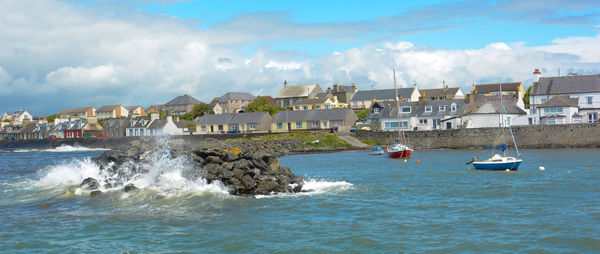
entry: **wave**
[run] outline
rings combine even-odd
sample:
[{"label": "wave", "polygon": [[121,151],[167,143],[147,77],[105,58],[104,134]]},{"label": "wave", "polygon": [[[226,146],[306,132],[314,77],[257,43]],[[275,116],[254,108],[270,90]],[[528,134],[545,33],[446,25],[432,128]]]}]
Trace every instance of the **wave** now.
[{"label": "wave", "polygon": [[100,184],[99,191],[106,192],[123,193],[121,189],[128,184],[134,184],[138,189],[155,191],[164,197],[168,197],[202,193],[207,192],[225,194],[229,195],[227,187],[219,182],[213,182],[209,184],[206,180],[200,177],[195,178],[187,177],[192,168],[186,157],[172,157],[167,149],[161,149],[147,162],[137,165],[133,163],[125,163],[119,168],[112,170],[108,170],[114,165],[106,165],[103,169],[97,164],[90,159],[78,160],[50,167],[44,170],[45,173],[36,184],[38,187],[60,187],[68,189],[74,195],[84,195],[90,192],[82,190],[77,186],[85,179],[91,177],[97,180]]},{"label": "wave", "polygon": [[60,146],[55,148],[47,149],[17,149],[13,151],[16,152],[79,152],[98,151],[104,151],[109,150],[111,149],[99,148],[89,148],[81,146],[60,145],[62,146]]},{"label": "wave", "polygon": [[280,193],[276,195],[257,195],[256,198],[268,198],[272,197],[293,196],[313,195],[324,194],[333,194],[343,192],[348,190],[352,188],[353,184],[345,181],[329,181],[309,178],[304,181],[302,189],[302,192],[296,193]]}]

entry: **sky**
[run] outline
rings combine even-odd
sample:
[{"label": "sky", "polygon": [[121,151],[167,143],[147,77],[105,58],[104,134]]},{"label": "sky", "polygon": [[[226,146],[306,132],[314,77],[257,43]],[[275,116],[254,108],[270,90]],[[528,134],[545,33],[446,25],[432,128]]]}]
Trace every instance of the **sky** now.
[{"label": "sky", "polygon": [[538,68],[546,77],[576,73],[580,75],[600,73],[600,3],[596,0],[449,1],[433,0],[411,1],[321,1],[248,0],[244,1],[108,0],[1,0],[0,5],[0,112],[25,109],[34,115],[50,115],[65,109],[116,104],[149,106],[153,104],[163,104],[180,95],[187,94],[207,103],[228,92],[246,92],[256,95],[276,95],[287,79],[289,85],[318,83],[323,89],[334,84],[347,85],[355,83],[360,90],[394,88],[392,69],[395,69],[399,87],[440,88],[444,84],[469,92],[473,84],[522,81],[525,87],[531,86],[534,69]]}]

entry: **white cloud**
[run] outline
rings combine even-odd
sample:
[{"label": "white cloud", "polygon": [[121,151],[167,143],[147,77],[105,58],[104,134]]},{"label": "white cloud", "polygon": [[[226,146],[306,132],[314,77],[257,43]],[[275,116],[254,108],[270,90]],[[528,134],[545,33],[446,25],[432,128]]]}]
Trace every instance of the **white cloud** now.
[{"label": "white cloud", "polygon": [[[252,22],[253,16],[246,16],[206,30],[195,28],[185,21],[166,16],[135,13],[124,15],[112,15],[57,1],[34,1],[26,6],[19,1],[0,1],[0,65],[0,91],[4,99],[0,103],[0,110],[11,110],[18,106],[28,107],[36,114],[54,113],[61,109],[89,105],[96,106],[121,103],[146,105],[165,103],[174,97],[186,93],[206,102],[229,91],[244,91],[259,95],[276,95],[286,79],[290,84],[319,83],[325,87],[334,83],[345,84],[356,83],[360,89],[393,87],[392,67],[396,69],[400,86],[409,86],[415,83],[424,88],[440,87],[444,79],[448,85],[458,85],[468,88],[474,82],[490,82],[531,79],[533,68],[540,68],[545,72],[552,72],[558,68],[569,72],[600,73],[598,49],[592,47],[599,44],[598,37],[580,37],[559,39],[546,47],[529,48],[522,44],[494,43],[480,49],[448,50],[428,48],[404,41],[371,42],[367,45],[317,56],[293,51],[277,52],[265,46],[253,51],[232,44],[251,44],[266,38],[305,38],[330,39],[334,31],[353,26],[346,24],[327,26],[321,31],[318,25],[289,24],[281,17],[270,23],[267,17]],[[252,28],[252,24],[260,25],[258,30]],[[362,25],[357,31],[365,31]]]}]

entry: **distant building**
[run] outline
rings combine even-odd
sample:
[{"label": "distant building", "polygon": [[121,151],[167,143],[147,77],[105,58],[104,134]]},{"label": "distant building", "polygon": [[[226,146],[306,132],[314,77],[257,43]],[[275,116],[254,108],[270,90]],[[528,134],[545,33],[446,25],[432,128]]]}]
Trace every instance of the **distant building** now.
[{"label": "distant building", "polygon": [[173,99],[165,104],[165,110],[170,113],[176,115],[182,115],[186,113],[191,111],[193,107],[194,106],[200,103],[200,101],[186,94],[185,95],[179,96]]},{"label": "distant building", "polygon": [[141,117],[146,116],[146,110],[141,106],[138,105],[134,106],[125,106],[128,112],[130,117]]},{"label": "distant building", "polygon": [[459,87],[444,87],[446,88],[428,89],[419,89],[420,96],[419,101],[428,101],[451,100],[458,100],[466,98],[464,94]]},{"label": "distant building", "polygon": [[485,96],[498,97],[501,95],[500,91],[502,91],[503,98],[510,98],[514,99],[516,103],[521,109],[525,109],[525,105],[523,99],[525,92],[522,82],[510,82],[506,83],[482,84],[472,86],[471,92],[469,96]]},{"label": "distant building", "polygon": [[154,104],[156,105],[152,105],[146,109],[146,112],[149,113],[165,113],[167,112],[166,108],[164,104]]},{"label": "distant building", "polygon": [[326,97],[322,98],[317,98],[301,100],[295,102],[292,106],[293,110],[302,110],[325,109],[344,108],[348,105],[346,104],[340,104],[338,101],[336,96],[331,97],[333,98]]},{"label": "distant building", "polygon": [[269,132],[272,118],[268,112],[243,112],[245,113],[229,114],[206,114],[195,120],[196,128],[197,128],[196,132],[200,134],[214,134],[231,132],[232,133],[242,133],[265,132]]},{"label": "distant building", "polygon": [[323,89],[317,84],[311,84],[287,86],[287,81],[284,82],[284,87],[274,98],[275,102],[278,107],[286,108],[291,107],[294,103],[296,101],[315,98],[319,93],[323,93]]},{"label": "distant building", "polygon": [[334,129],[340,131],[349,131],[350,129],[358,119],[353,110],[348,108],[343,108],[340,109],[303,110],[297,111],[284,110],[277,113],[271,124],[271,132],[277,132],[298,131],[307,130]]},{"label": "distant building", "polygon": [[[385,102],[396,101],[396,89],[380,89],[378,90],[360,90],[355,93],[351,100],[350,108],[357,110],[366,109],[370,108],[373,103],[378,102]],[[411,88],[398,88],[397,93],[398,97],[401,101],[406,102],[418,101],[420,96],[419,90],[415,86]]]},{"label": "distant building", "polygon": [[32,121],[33,119],[32,115],[26,111],[24,110],[18,110],[20,111],[6,112],[3,114],[2,121],[8,120],[9,121],[13,123],[21,123],[24,121]]},{"label": "distant building", "polygon": [[250,102],[257,97],[249,93],[235,92],[228,92],[217,100],[218,107],[220,108],[219,113],[236,113],[243,110]]},{"label": "distant building", "polygon": [[117,118],[122,117],[128,117],[129,113],[128,109],[119,104],[120,105],[106,105],[102,106],[96,110],[96,114],[99,119]]},{"label": "distant building", "polygon": [[339,104],[346,104],[346,108],[349,105],[351,100],[354,95],[358,90],[355,84],[353,84],[350,86],[341,86],[337,84],[333,84],[333,89],[329,86],[324,93],[317,94],[318,99],[319,98],[328,98],[333,99],[331,98],[336,97]]},{"label": "distant building", "polygon": [[93,107],[79,107],[79,108],[63,110],[58,113],[59,118],[87,118],[91,116],[95,116],[96,114],[96,109]]}]

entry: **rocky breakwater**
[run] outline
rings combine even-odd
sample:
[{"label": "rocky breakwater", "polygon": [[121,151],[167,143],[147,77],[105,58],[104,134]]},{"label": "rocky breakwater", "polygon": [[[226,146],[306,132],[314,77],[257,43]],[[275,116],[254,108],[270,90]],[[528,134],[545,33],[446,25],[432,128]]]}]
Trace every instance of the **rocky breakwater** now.
[{"label": "rocky breakwater", "polygon": [[289,168],[281,166],[276,156],[265,152],[273,149],[250,149],[233,147],[205,148],[192,149],[180,147],[139,142],[127,147],[123,147],[104,152],[100,157],[93,159],[100,167],[100,175],[107,176],[102,179],[86,178],[79,187],[83,190],[89,190],[91,196],[99,195],[103,189],[108,190],[120,189],[126,192],[137,190],[138,187],[133,184],[135,180],[148,175],[153,175],[152,171],[161,171],[157,167],[168,167],[168,163],[184,164],[181,175],[186,178],[194,181],[199,179],[209,184],[217,181],[228,188],[230,194],[242,196],[268,195],[279,193],[293,193],[302,191],[303,179],[293,174]]}]

